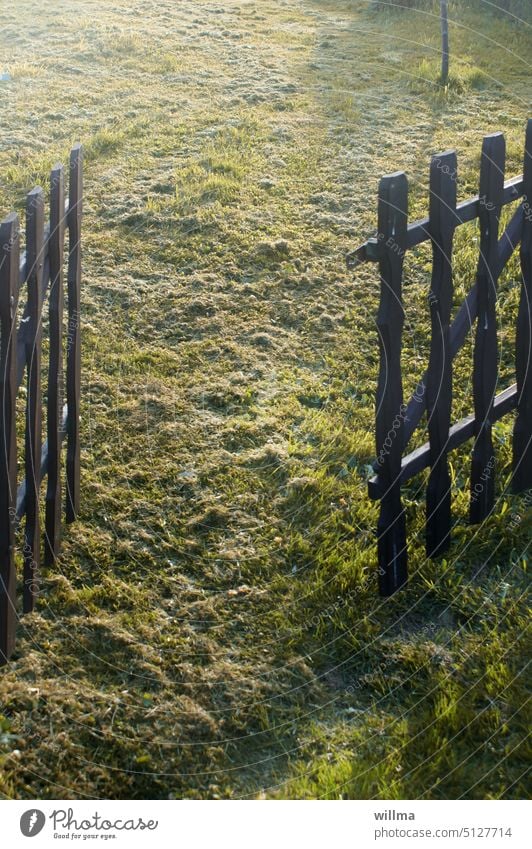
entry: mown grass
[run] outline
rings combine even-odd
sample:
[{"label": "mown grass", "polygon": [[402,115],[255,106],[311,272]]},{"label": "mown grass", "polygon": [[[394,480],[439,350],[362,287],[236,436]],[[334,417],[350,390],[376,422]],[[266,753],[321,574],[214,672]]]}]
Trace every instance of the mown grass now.
[{"label": "mown grass", "polygon": [[[512,798],[526,794],[526,602],[530,501],[509,494],[512,419],[497,424],[497,511],[480,529],[467,526],[469,447],[452,455],[454,543],[446,559],[430,563],[423,554],[424,475],[404,490],[409,522],[411,581],[406,591],[385,602],[376,596],[375,505],[367,500],[366,483],[374,451],[373,408],[378,361],[375,319],[379,286],[374,267],[347,274],[343,254],[374,230],[376,185],[381,174],[403,167],[411,179],[411,217],[426,213],[429,154],[455,145],[459,152],[460,198],[476,192],[481,136],[500,128],[507,135],[509,175],[521,172],[525,123],[529,110],[526,32],[487,16],[465,11],[451,32],[457,83],[442,91],[437,79],[437,31],[430,19],[372,12],[366,3],[329,1],[243,6],[227,1],[221,14],[192,3],[161,2],[141,16],[130,1],[87,3],[73,20],[66,0],[53,7],[25,0],[1,16],[8,68],[14,70],[2,100],[7,139],[0,151],[1,209],[22,208],[23,194],[79,138],[85,145],[87,163],[83,315],[83,509],[79,522],[68,530],[61,561],[44,575],[38,613],[20,620],[17,655],[1,676],[1,793],[20,798],[141,797]],[[427,361],[429,253],[421,248],[406,267],[405,390],[413,389]],[[501,375],[510,383],[519,277],[515,259],[501,281]],[[474,226],[456,236],[456,305],[473,279],[478,245]],[[470,410],[470,344],[456,363],[456,415]]]}]

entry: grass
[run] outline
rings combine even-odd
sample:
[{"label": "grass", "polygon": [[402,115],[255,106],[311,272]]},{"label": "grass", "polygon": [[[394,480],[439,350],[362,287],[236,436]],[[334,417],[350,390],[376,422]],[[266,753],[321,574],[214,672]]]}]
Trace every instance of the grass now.
[{"label": "grass", "polygon": [[488,76],[484,71],[466,61],[461,60],[459,64],[455,63],[456,67],[450,72],[446,84],[442,81],[439,62],[424,58],[419,63],[416,74],[412,83],[414,90],[418,87],[428,86],[430,88],[440,89],[444,95],[455,92],[461,94],[470,89],[482,89],[488,85]]},{"label": "grass", "polygon": [[[21,209],[25,192],[79,139],[86,149],[83,311],[83,509],[79,521],[68,529],[60,562],[45,574],[37,613],[20,620],[16,658],[0,675],[0,793],[15,798],[417,798],[514,798],[526,795],[526,603],[530,500],[509,494],[512,419],[497,423],[497,512],[479,529],[467,526],[469,447],[452,455],[454,543],[445,560],[432,563],[423,557],[424,475],[406,488],[412,578],[406,591],[385,602],[376,596],[375,507],[365,493],[374,451],[373,408],[378,362],[375,320],[379,283],[372,266],[347,274],[343,254],[375,230],[377,182],[383,173],[404,168],[411,179],[410,217],[426,214],[429,154],[457,146],[461,199],[477,191],[481,136],[500,128],[507,136],[509,176],[521,172],[525,122],[530,110],[526,30],[467,10],[451,28],[453,84],[444,92],[437,84],[437,31],[428,17],[370,12],[367,4],[335,0],[252,4],[224,3],[223,15],[195,3],[162,1],[139,16],[130,0],[83,2],[72,17],[68,0],[51,4],[20,0],[15,10],[0,12],[1,37],[11,81],[3,83],[4,139],[0,154],[0,206]],[[404,368],[406,391],[413,389],[427,361],[427,252],[420,249],[408,264]],[[519,275],[515,259],[501,281],[501,375],[511,381]],[[476,269],[476,229],[468,225],[456,236],[456,305],[462,299]],[[471,347],[467,344],[456,366],[456,416],[470,410]]]}]

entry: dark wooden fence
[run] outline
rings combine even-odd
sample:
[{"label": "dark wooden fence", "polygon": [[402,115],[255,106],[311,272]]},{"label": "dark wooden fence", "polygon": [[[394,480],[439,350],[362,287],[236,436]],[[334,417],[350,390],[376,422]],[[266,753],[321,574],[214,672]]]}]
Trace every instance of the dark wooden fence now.
[{"label": "dark wooden fence", "polygon": [[[380,263],[381,293],[377,322],[380,350],[380,368],[377,393],[375,475],[368,484],[370,497],[381,501],[378,531],[379,590],[384,597],[392,594],[407,581],[407,546],[405,514],[401,499],[401,486],[426,467],[430,467],[426,501],[426,553],[433,558],[449,548],[451,532],[451,485],[447,452],[474,438],[471,473],[470,522],[481,523],[494,509],[495,458],[492,437],[492,424],[516,407],[517,411],[513,439],[513,490],[517,493],[532,488],[532,119],[528,122],[523,175],[505,182],[505,138],[499,133],[485,137],[482,149],[479,197],[457,204],[457,155],[451,151],[433,157],[430,172],[430,211],[427,219],[408,225],[408,180],[402,171],[381,179],[378,203],[378,234],[346,257],[349,268],[367,260]],[[405,252],[427,240],[432,243],[433,261],[429,302],[431,321],[431,344],[428,368],[407,405],[403,399],[401,356],[404,315],[402,287]],[[498,349],[496,319],[497,280],[519,243],[522,280],[516,337],[516,383],[498,394]],[[453,289],[452,256],[454,232],[458,226],[479,218],[480,250],[476,280],[452,321]],[[477,318],[473,362],[473,414],[458,422],[451,424],[452,362]],[[404,451],[426,410],[429,442],[403,457]],[[504,233],[499,235],[502,206],[521,200]]]},{"label": "dark wooden fence", "polygon": [[[17,615],[17,587],[15,557],[15,538],[18,524],[24,519],[22,605],[24,613],[33,611],[38,593],[41,556],[40,494],[42,481],[46,476],[44,547],[45,564],[50,564],[58,555],[60,546],[62,504],[61,447],[66,436],[66,480],[64,510],[67,522],[72,522],[78,513],[79,493],[80,307],[82,188],[82,148],[78,145],[71,151],[68,199],[66,203],[64,169],[60,164],[53,168],[50,181],[50,222],[45,226],[45,203],[43,189],[36,188],[28,194],[26,203],[25,252],[21,254],[19,219],[15,213],[0,222],[0,625],[0,664],[6,663],[14,650]],[[42,445],[42,333],[43,307],[48,298],[49,346],[46,416],[47,441]],[[26,376],[23,478],[17,489],[17,395]],[[67,311],[67,331],[64,335],[64,244],[66,227],[68,232]],[[27,288],[25,310],[19,322],[17,306],[24,284]],[[66,357],[66,383],[63,377],[63,361]]]}]

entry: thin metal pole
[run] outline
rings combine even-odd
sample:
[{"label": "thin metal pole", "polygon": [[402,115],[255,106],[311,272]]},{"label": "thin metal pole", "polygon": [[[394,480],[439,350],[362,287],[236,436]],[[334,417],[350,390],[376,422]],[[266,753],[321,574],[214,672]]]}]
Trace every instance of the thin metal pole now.
[{"label": "thin metal pole", "polygon": [[442,50],[442,59],[441,80],[443,85],[447,85],[449,73],[449,38],[448,15],[448,4],[447,0],[440,0],[441,20]]}]

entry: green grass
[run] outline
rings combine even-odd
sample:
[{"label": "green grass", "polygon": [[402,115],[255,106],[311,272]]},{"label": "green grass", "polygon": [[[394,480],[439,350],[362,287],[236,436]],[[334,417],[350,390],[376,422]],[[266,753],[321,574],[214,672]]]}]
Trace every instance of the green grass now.
[{"label": "green grass", "polygon": [[[467,526],[469,446],[452,455],[454,543],[445,560],[430,563],[423,554],[424,475],[404,489],[409,528],[411,584],[387,602],[376,597],[376,505],[367,499],[366,483],[374,452],[373,419],[378,358],[375,322],[379,284],[374,266],[347,273],[343,255],[375,230],[377,182],[383,173],[405,168],[411,181],[411,219],[426,214],[429,154],[457,146],[460,199],[477,192],[481,137],[500,128],[507,137],[509,176],[521,172],[525,122],[530,110],[527,33],[509,23],[468,11],[451,27],[452,83],[445,92],[438,85],[438,28],[413,10],[392,16],[346,0],[224,5],[223,15],[192,3],[163,0],[140,17],[125,0],[80,3],[73,17],[68,0],[53,4],[21,0],[15,10],[0,12],[0,39],[12,80],[3,84],[4,142],[0,152],[1,213],[22,208],[24,194],[79,139],[86,150],[83,310],[83,507],[79,521],[67,530],[60,563],[45,572],[37,613],[20,621],[15,659],[0,675],[0,793],[15,798],[266,798],[516,798],[526,794],[526,600],[531,501],[509,494],[512,418],[497,424],[497,512],[479,529]],[[427,361],[429,252],[421,247],[406,265],[405,391],[413,389]],[[501,376],[511,382],[519,271],[515,258],[501,280]],[[477,256],[476,228],[468,225],[456,236],[456,306],[472,283]],[[455,415],[470,412],[470,344],[457,359]]]},{"label": "green grass", "polygon": [[488,76],[484,71],[466,61],[454,62],[455,66],[450,73],[446,82],[442,82],[440,66],[437,61],[424,58],[419,64],[413,83],[414,90],[419,87],[425,86],[436,90],[440,89],[444,95],[455,92],[462,94],[469,89],[481,89],[488,86]]}]

